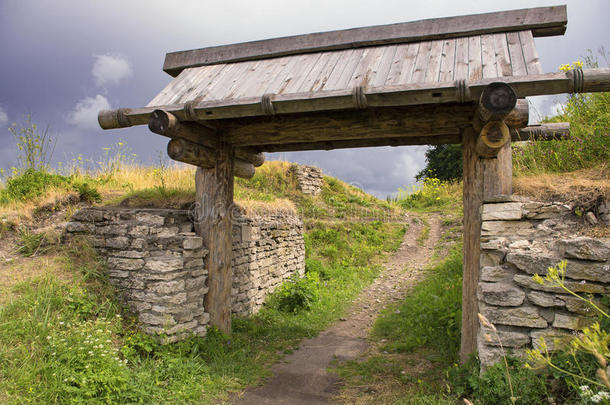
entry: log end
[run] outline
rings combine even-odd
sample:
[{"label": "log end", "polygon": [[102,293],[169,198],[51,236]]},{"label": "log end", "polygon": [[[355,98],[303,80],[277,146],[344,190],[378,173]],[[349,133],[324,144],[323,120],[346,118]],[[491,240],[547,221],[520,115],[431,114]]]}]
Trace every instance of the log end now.
[{"label": "log end", "polygon": [[103,110],[98,113],[98,122],[101,128],[105,130],[110,129],[120,128],[118,117],[118,110]]},{"label": "log end", "polygon": [[498,119],[503,118],[511,112],[515,108],[517,101],[517,96],[515,91],[509,84],[502,82],[494,82],[486,86],[481,95],[480,100],[480,104],[483,108],[484,115],[488,115],[488,117],[481,117],[485,120],[490,119]]},{"label": "log end", "polygon": [[171,139],[168,143],[167,148],[167,152],[170,158],[174,160],[183,161],[183,157],[185,153],[186,147],[186,142],[182,139]]},{"label": "log end", "polygon": [[177,122],[177,118],[172,114],[166,112],[162,110],[157,109],[152,112],[149,121],[148,125],[150,130],[155,133],[164,135],[171,127],[176,126]]},{"label": "log end", "polygon": [[127,113],[131,110],[127,109],[119,109],[115,110],[101,110],[98,114],[98,123],[102,129],[112,129],[129,127],[133,125],[127,116]]},{"label": "log end", "polygon": [[483,127],[477,140],[475,148],[478,155],[483,158],[491,158],[496,157],[501,148],[508,142],[511,140],[510,131],[507,125],[502,121],[490,121]]}]

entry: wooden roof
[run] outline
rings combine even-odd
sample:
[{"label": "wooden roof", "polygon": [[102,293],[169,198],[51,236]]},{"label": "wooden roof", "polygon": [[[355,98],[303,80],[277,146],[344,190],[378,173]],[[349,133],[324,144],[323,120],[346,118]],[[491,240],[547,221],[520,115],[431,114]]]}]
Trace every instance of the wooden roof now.
[{"label": "wooden roof", "polygon": [[241,99],[260,98],[265,94],[286,95],[331,91],[351,90],[356,87],[366,87],[368,92],[389,86],[403,86],[420,83],[446,82],[461,79],[473,81],[485,78],[494,79],[505,76],[536,74],[542,73],[531,30],[518,32],[478,35],[453,39],[416,42],[407,44],[376,46],[335,51],[319,52],[258,60],[219,64],[185,69],[149,103],[148,107],[187,103],[194,100],[198,102],[215,101],[230,104]]},{"label": "wooden roof", "polygon": [[578,80],[564,72],[543,75],[534,41],[535,36],[561,35],[565,32],[567,13],[565,5],[445,18],[296,36],[170,53],[166,57],[164,70],[176,76],[145,108],[131,108],[100,112],[99,123],[105,129],[147,124],[154,110],[161,110],[174,115],[178,121],[193,121],[212,130],[237,147],[254,147],[259,151],[299,150],[381,145],[395,145],[458,142],[461,128],[471,125],[475,105],[484,88],[494,81],[502,81],[511,85],[518,97],[586,90],[589,82],[596,82],[595,77]]}]

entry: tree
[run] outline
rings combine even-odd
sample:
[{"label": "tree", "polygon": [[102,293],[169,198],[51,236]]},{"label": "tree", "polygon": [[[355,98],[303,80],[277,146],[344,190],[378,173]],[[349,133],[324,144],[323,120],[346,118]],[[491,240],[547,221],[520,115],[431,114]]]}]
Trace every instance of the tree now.
[{"label": "tree", "polygon": [[433,146],[426,151],[426,167],[416,175],[416,180],[420,181],[426,178],[436,178],[445,181],[450,181],[462,179],[463,167],[461,145],[442,144]]}]

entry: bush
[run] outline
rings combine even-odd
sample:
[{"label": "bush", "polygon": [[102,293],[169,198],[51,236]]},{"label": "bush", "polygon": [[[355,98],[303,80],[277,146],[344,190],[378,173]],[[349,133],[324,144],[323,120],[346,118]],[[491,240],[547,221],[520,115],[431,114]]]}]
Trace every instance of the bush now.
[{"label": "bush", "polygon": [[302,310],[310,310],[312,305],[317,300],[319,293],[318,289],[320,281],[318,273],[314,272],[309,272],[303,277],[299,277],[295,274],[280,287],[274,296],[277,301],[277,306],[280,311],[292,313],[296,313]]},{"label": "bush", "polygon": [[426,167],[416,174],[416,178],[418,181],[430,178],[436,178],[445,181],[458,181],[462,179],[463,165],[462,150],[460,145],[444,144],[433,146],[426,151]]},{"label": "bush", "polygon": [[69,178],[61,175],[48,173],[44,171],[31,169],[27,169],[24,173],[20,174],[8,179],[6,186],[0,193],[0,202],[7,204],[10,201],[24,201],[41,196],[49,189],[53,187],[66,187],[70,182]]}]

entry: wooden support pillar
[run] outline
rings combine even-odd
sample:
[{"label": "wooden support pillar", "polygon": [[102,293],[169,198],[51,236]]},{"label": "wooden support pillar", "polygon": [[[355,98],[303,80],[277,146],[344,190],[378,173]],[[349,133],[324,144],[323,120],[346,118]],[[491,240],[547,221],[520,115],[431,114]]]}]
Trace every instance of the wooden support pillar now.
[{"label": "wooden support pillar", "polygon": [[476,151],[477,134],[471,127],[463,131],[462,139],[463,161],[463,273],[462,300],[462,316],[460,362],[464,362],[468,359],[469,355],[477,351],[478,315],[477,287],[479,279],[481,222],[480,209],[483,199],[483,164]]},{"label": "wooden support pillar", "polygon": [[500,150],[495,158],[481,159],[482,164],[483,186],[483,202],[496,202],[505,201],[512,193],[512,152],[511,143],[507,142]]},{"label": "wooden support pillar", "polygon": [[195,227],[197,234],[203,238],[204,244],[209,250],[207,261],[208,277],[208,292],[205,299],[204,308],[210,315],[210,324],[229,334],[231,329],[232,245],[232,230],[231,211],[233,206],[234,179],[233,174],[234,148],[226,142],[221,142],[217,151],[214,167],[206,169],[201,167],[197,169],[195,181],[196,187],[196,200]]}]

